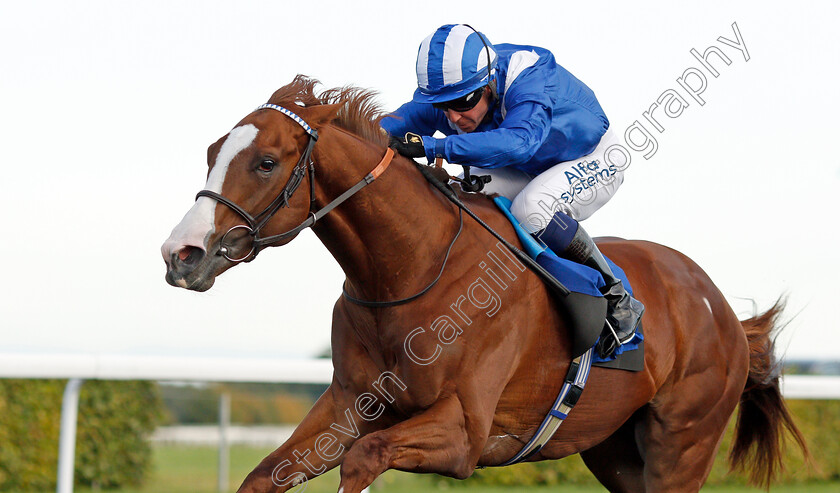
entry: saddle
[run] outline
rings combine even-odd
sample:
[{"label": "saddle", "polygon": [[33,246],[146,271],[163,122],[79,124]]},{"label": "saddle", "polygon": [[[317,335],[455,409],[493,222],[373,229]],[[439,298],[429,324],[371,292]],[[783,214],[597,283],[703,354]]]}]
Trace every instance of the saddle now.
[{"label": "saddle", "polygon": [[[448,199],[469,215],[540,276],[553,293],[561,306],[572,335],[571,346],[572,358],[579,358],[594,348],[604,330],[608,305],[599,288],[604,287],[605,283],[600,273],[593,269],[559,257],[546,247],[541,245],[521,227],[510,211],[511,201],[499,195],[492,200],[510,221],[524,247],[524,253],[496,232],[462,202],[449,184],[450,177],[444,168],[422,165],[416,162],[414,164],[424,177]],[[590,360],[597,366],[635,371],[641,371],[644,367],[643,334],[640,327],[632,340],[618,348],[606,359],[595,356]],[[621,278],[628,292],[632,295],[632,289],[624,271],[607,258],[613,272]]]},{"label": "saddle", "polygon": [[[571,317],[567,320],[572,336],[572,358],[579,356],[597,343],[603,332],[606,315],[606,303],[597,302],[604,299],[601,290],[605,285],[602,275],[594,269],[559,257],[554,252],[542,245],[520,225],[510,211],[511,201],[505,197],[497,196],[493,200],[496,205],[511,222],[526,252],[533,259],[571,291],[569,295],[558,297],[558,301],[564,308],[564,313],[569,313],[571,305],[576,305],[571,309],[579,311],[582,305],[597,314],[590,317]],[[635,336],[629,341],[615,350],[613,354],[606,358],[594,355],[592,365],[634,371],[641,371],[644,367],[644,337],[641,325]],[[605,257],[613,273],[621,279],[629,294],[633,294],[632,287],[624,271],[610,259]]]}]

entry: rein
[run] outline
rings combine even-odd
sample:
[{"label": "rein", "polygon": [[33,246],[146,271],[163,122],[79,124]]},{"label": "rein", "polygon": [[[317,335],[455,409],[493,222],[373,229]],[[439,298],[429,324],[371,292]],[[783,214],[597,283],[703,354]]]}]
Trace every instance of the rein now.
[{"label": "rein", "polygon": [[423,176],[445,196],[449,200],[459,208],[459,210],[464,211],[500,242],[520,260],[529,267],[547,283],[556,293],[565,298],[572,292],[557,280],[547,271],[527,254],[523,252],[508,241],[492,228],[463,203],[449,185],[442,182],[433,175],[428,166],[422,165],[415,162],[415,164]]},{"label": "rein", "polygon": [[449,258],[450,253],[455,243],[459,237],[463,229],[463,213],[459,208],[459,228],[448,247],[439,272],[436,278],[422,290],[414,295],[394,301],[367,301],[358,299],[350,295],[346,289],[346,281],[342,288],[342,293],[349,301],[362,306],[373,308],[386,308],[401,305],[409,302],[423,295],[433,287],[440,279],[444,271]]}]

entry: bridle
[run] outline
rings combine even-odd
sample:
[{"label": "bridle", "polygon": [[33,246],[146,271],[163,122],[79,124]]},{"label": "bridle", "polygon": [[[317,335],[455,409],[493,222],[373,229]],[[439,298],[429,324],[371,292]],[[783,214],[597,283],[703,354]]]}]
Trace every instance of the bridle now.
[{"label": "bridle", "polygon": [[[257,107],[254,111],[265,109],[276,110],[290,118],[302,127],[309,136],[307,145],[286,184],[273,201],[261,212],[254,217],[243,208],[231,200],[216,192],[204,189],[197,193],[196,200],[200,197],[208,197],[226,205],[244,219],[247,225],[237,225],[232,227],[222,236],[217,254],[234,263],[253,260],[262,249],[278,241],[294,236],[304,229],[312,226],[321,218],[381,175],[389,165],[395,153],[390,147],[381,161],[372,171],[356,184],[321,209],[314,212],[315,204],[314,184],[315,168],[311,153],[318,138],[317,131],[309,125],[300,117],[284,107],[268,103]],[[265,237],[260,237],[260,231],[280,209],[288,206],[291,197],[299,187],[308,171],[309,178],[310,200],[309,215],[305,221],[286,232]],[[253,238],[251,249],[247,254],[239,258],[230,257],[231,248],[226,243],[228,235],[236,229],[244,229]]]},{"label": "bridle", "polygon": [[[241,216],[248,224],[233,226],[222,236],[217,254],[234,263],[253,260],[261,250],[275,242],[295,235],[304,229],[312,226],[318,220],[366,186],[378,178],[389,166],[394,156],[394,150],[389,147],[382,159],[371,172],[320,210],[313,211],[315,205],[314,186],[315,168],[311,155],[318,136],[317,131],[296,114],[283,107],[266,103],[253,110],[272,109],[280,112],[299,124],[309,136],[307,145],[286,184],[269,206],[253,217],[239,205],[218,193],[210,190],[201,190],[196,196],[196,200],[200,197],[207,197],[224,204]],[[271,218],[280,209],[289,205],[290,198],[299,187],[308,170],[310,185],[310,202],[309,217],[299,225],[286,232],[261,238],[259,232]],[[345,286],[341,286],[343,294],[352,303],[371,308],[385,308],[405,304],[425,294],[439,281],[445,269],[452,249],[463,229],[463,216],[459,209],[459,228],[448,247],[439,272],[436,278],[418,293],[408,297],[392,301],[367,301],[355,298],[348,293]],[[232,258],[226,242],[227,236],[236,229],[244,229],[253,237],[251,250],[242,258]]]}]

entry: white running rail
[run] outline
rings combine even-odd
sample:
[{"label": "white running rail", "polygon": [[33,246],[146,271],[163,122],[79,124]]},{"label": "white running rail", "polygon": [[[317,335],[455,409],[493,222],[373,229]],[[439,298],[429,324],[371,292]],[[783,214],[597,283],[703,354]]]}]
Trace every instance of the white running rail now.
[{"label": "white running rail", "polygon": [[[147,356],[108,354],[52,354],[0,353],[0,378],[44,379],[49,378],[70,379],[65,390],[61,422],[61,433],[59,442],[58,493],[72,493],[77,405],[82,382],[88,379],[225,382],[308,383],[331,383],[333,369],[331,361],[323,359],[278,359],[170,356]],[[840,399],[840,376],[810,376],[791,375],[782,378],[783,395],[789,399]]]},{"label": "white running rail", "polygon": [[[333,369],[331,361],[323,359],[308,359],[304,360],[173,356],[146,356],[107,354],[52,354],[0,353],[0,378],[46,379],[50,378],[69,379],[63,398],[59,444],[57,483],[57,493],[73,493],[76,432],[79,394],[84,380],[145,380],[284,383],[331,383]],[[224,422],[222,423],[220,436],[219,463],[219,490],[223,491],[227,482],[227,453]]]}]

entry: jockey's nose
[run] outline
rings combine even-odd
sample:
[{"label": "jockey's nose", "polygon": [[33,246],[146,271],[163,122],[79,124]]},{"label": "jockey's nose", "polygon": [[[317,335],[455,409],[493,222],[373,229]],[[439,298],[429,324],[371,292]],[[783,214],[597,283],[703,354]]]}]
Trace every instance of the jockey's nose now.
[{"label": "jockey's nose", "polygon": [[446,111],[446,115],[447,117],[452,123],[457,124],[458,122],[462,117],[462,116],[459,112],[455,111],[452,109],[448,108]]}]

